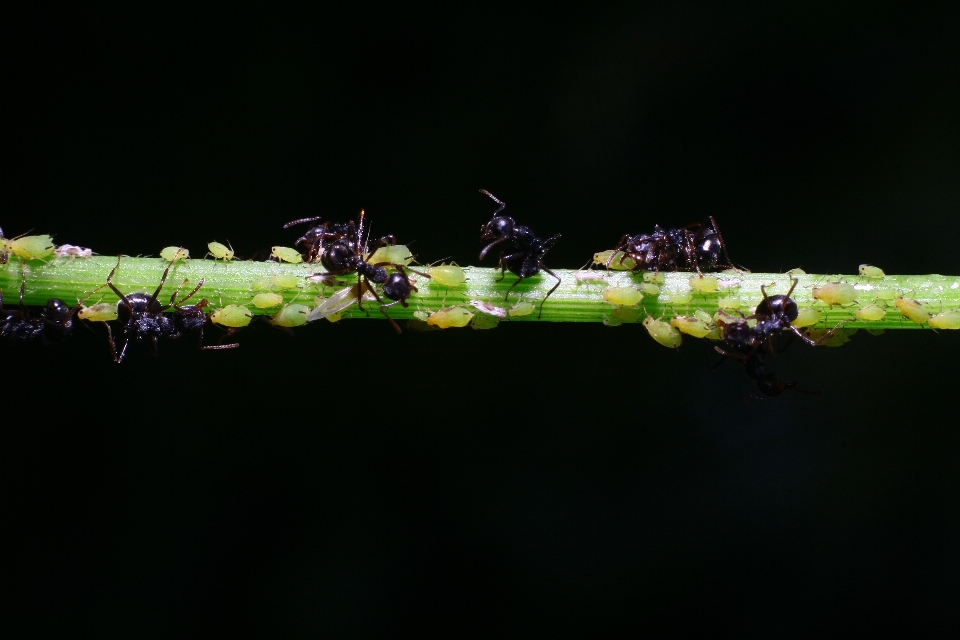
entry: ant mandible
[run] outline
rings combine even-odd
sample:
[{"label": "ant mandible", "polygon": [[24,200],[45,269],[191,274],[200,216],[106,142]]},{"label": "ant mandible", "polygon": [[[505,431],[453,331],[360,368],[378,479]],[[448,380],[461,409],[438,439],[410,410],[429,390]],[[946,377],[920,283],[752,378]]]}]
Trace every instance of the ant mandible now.
[{"label": "ant mandible", "polygon": [[[417,289],[407,274],[407,270],[429,279],[429,274],[414,270],[401,264],[392,262],[380,262],[373,264],[367,262],[368,257],[381,246],[395,243],[395,237],[391,235],[381,237],[371,251],[369,247],[369,228],[364,229],[365,219],[365,212],[361,210],[358,223],[349,222],[349,232],[327,244],[323,241],[330,235],[325,231],[317,236],[321,240],[322,252],[319,260],[330,275],[344,275],[355,271],[359,281],[355,287],[358,307],[369,316],[369,312],[363,308],[362,300],[365,292],[369,290],[380,304],[380,311],[389,321],[398,334],[403,332],[385,309],[398,304],[408,308],[408,299]],[[393,302],[385,303],[371,284],[382,284],[383,295]],[[388,273],[386,266],[397,270],[392,273]]]},{"label": "ant mandible", "polygon": [[[119,256],[116,266],[111,270],[104,285],[112,290],[120,299],[117,305],[117,322],[122,328],[124,343],[118,356],[111,324],[107,323],[108,337],[114,361],[119,364],[123,361],[131,340],[150,339],[155,357],[157,353],[157,343],[159,339],[177,339],[189,333],[198,332],[198,344],[200,350],[219,350],[236,348],[239,344],[215,345],[204,346],[202,342],[204,325],[207,319],[207,315],[203,308],[208,304],[205,298],[196,305],[182,304],[199,292],[205,281],[202,277],[195,288],[181,299],[177,300],[185,280],[172,295],[168,304],[162,306],[157,300],[168,276],[172,263],[166,267],[157,288],[151,296],[144,293],[124,294],[113,284],[112,280],[123,256]],[[165,315],[164,311],[174,307],[174,313]]]},{"label": "ant mandible", "polygon": [[[655,224],[653,234],[623,235],[606,263],[608,269],[617,253],[621,252],[620,263],[629,258],[635,262],[638,270],[649,271],[658,271],[662,269],[671,269],[677,271],[695,271],[702,276],[702,271],[720,267],[729,268],[736,268],[730,260],[721,234],[713,216],[708,216],[709,224],[693,223],[684,227],[666,230]],[[726,260],[726,264],[718,264],[721,250]]]},{"label": "ant mandible", "polygon": [[559,233],[545,240],[541,240],[525,225],[517,225],[512,217],[499,215],[506,207],[505,203],[482,188],[479,192],[487,196],[499,205],[490,221],[481,227],[480,242],[489,242],[482,250],[479,257],[481,261],[495,246],[507,244],[500,249],[498,266],[501,270],[501,281],[508,270],[518,277],[506,292],[505,300],[509,298],[509,293],[521,280],[536,275],[542,270],[557,279],[557,283],[549,290],[541,303],[538,318],[542,315],[542,307],[546,300],[561,285],[561,278],[543,264],[543,257],[560,237]]}]

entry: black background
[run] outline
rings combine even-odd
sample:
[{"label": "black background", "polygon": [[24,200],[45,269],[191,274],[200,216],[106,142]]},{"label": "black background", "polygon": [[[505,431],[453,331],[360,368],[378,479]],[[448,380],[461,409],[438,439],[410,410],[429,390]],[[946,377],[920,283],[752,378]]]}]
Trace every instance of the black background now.
[{"label": "black background", "polygon": [[[673,353],[649,341],[641,327],[505,325],[496,330],[394,335],[383,321],[308,327],[295,336],[252,329],[235,352],[199,353],[186,345],[164,344],[156,360],[143,349],[116,367],[102,335],[82,333],[59,349],[3,349],[4,549],[18,568],[5,573],[12,615],[38,632],[137,631],[161,635],[240,626],[250,632],[392,635],[403,629],[485,634],[516,627],[580,632],[631,620],[639,629],[706,621],[717,628],[766,633],[825,624],[838,614],[881,628],[895,618],[930,622],[947,615],[960,593],[960,434],[957,422],[957,336],[916,330],[857,336],[844,349],[791,349],[776,362],[780,376],[824,393],[744,403],[752,384],[733,363],[709,371],[709,348],[695,343]],[[500,195],[514,215],[544,235],[563,232],[547,264],[572,269],[629,232],[717,217],[735,261],[758,271],[852,272],[864,261],[894,273],[959,273],[954,241],[960,234],[960,25],[952,12],[886,4],[760,4],[502,9],[479,3],[455,9],[364,6],[305,15],[242,5],[219,11],[139,6],[122,14],[38,9],[2,20],[0,224],[9,237],[31,229],[105,254],[153,254],[173,243],[202,254],[206,241],[229,239],[241,256],[295,238],[281,224],[309,214],[347,220],[364,207],[379,231],[413,241],[422,262],[451,256],[462,264],[477,264],[477,230],[493,210],[478,188]]]}]

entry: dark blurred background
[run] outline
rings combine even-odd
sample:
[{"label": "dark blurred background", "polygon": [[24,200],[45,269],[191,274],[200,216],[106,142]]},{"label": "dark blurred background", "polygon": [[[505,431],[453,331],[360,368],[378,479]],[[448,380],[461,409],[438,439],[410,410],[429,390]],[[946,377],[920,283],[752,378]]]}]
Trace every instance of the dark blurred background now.
[{"label": "dark blurred background", "polygon": [[[81,635],[89,631],[168,635],[240,626],[249,633],[391,635],[403,630],[479,635],[517,628],[578,632],[631,621],[644,630],[705,620],[719,629],[766,633],[826,624],[838,614],[878,629],[899,618],[929,623],[947,615],[960,595],[960,434],[957,422],[957,335],[916,330],[857,336],[842,349],[793,347],[776,360],[777,374],[821,395],[797,393],[744,403],[754,388],[739,366],[717,363],[702,343],[671,352],[650,341],[640,327],[504,325],[495,330],[394,335],[385,322],[356,321],[307,327],[294,336],[251,329],[235,352],[199,353],[189,345],[164,344],[157,359],[142,348],[116,367],[103,334],[83,332],[57,349],[13,349],[3,345],[3,525],[11,621],[23,620],[38,634]],[[32,229],[104,254],[153,254],[173,243],[202,254],[206,241],[229,239],[240,256],[296,238],[282,223],[311,214],[346,220],[365,208],[379,231],[413,242],[422,262],[451,256],[461,264],[477,264],[478,228],[493,212],[480,187],[506,200],[511,213],[544,235],[563,233],[547,264],[574,269],[624,234],[717,217],[734,260],[757,271],[853,272],[864,261],[894,273],[960,273],[954,241],[960,234],[960,24],[946,3],[923,7],[877,3],[595,6],[522,8],[476,4],[445,8],[355,5],[312,14],[240,5],[219,11],[138,6],[119,13],[32,9],[0,21],[1,226],[9,237]]]}]

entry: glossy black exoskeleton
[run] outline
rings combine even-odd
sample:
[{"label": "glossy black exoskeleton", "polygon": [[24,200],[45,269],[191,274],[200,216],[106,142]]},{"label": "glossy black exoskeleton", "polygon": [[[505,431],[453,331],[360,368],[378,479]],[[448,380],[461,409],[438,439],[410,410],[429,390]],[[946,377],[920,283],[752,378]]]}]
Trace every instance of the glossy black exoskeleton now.
[{"label": "glossy black exoskeleton", "polygon": [[[303,248],[303,260],[311,263],[319,261],[323,262],[323,257],[332,246],[339,244],[344,246],[333,251],[351,250],[357,244],[358,240],[356,225],[351,221],[346,223],[327,222],[311,227],[295,242],[294,246]],[[321,216],[294,220],[284,225],[284,229],[300,224],[321,221]]]},{"label": "glossy black exoskeleton", "polygon": [[[786,383],[779,379],[776,375],[765,370],[767,356],[777,353],[776,343],[778,335],[785,331],[789,331],[811,346],[817,346],[822,342],[812,340],[790,323],[798,317],[798,308],[796,303],[790,296],[798,283],[798,279],[793,279],[793,283],[786,295],[767,296],[765,287],[761,285],[763,300],[757,305],[754,314],[728,322],[718,321],[726,348],[715,347],[716,351],[726,357],[735,358],[743,364],[748,375],[757,382],[758,389],[765,395],[770,396],[778,395],[786,389],[795,387],[797,383]],[[748,323],[750,319],[757,320],[752,328]]]},{"label": "glossy black exoskeleton", "polygon": [[38,310],[24,306],[25,273],[19,291],[19,310],[4,309],[2,290],[0,290],[0,338],[24,342],[38,340],[47,345],[58,343],[71,335],[74,325],[74,317],[80,308],[81,304],[71,307],[59,298],[49,299],[44,307]]},{"label": "glossy black exoskeleton", "polygon": [[[111,282],[122,259],[118,258],[117,264],[111,271],[105,283],[120,299],[117,304],[117,325],[125,340],[118,356],[111,323],[107,323],[108,336],[114,361],[121,363],[132,340],[150,340],[154,356],[157,352],[157,342],[161,339],[177,339],[189,334],[197,334],[199,349],[204,350],[234,349],[238,344],[204,346],[202,342],[204,326],[208,318],[204,308],[207,304],[205,298],[196,305],[183,305],[186,301],[198,293],[204,282],[203,277],[191,292],[177,300],[184,282],[175,291],[166,305],[160,304],[157,299],[165,283],[172,265],[168,265],[164,271],[157,289],[149,296],[144,293],[124,294]],[[163,313],[171,308],[175,310],[171,313]]]},{"label": "glossy black exoskeleton", "polygon": [[517,279],[508,290],[504,300],[508,299],[510,291],[522,280],[543,271],[557,279],[557,283],[549,290],[540,306],[540,314],[547,298],[560,286],[561,278],[543,264],[543,257],[561,235],[557,234],[545,240],[541,240],[525,225],[517,225],[512,217],[499,215],[506,207],[505,203],[486,190],[479,191],[490,198],[499,205],[489,222],[482,226],[480,241],[488,243],[482,250],[479,256],[481,260],[495,247],[500,247],[498,266],[503,276],[507,270],[516,275]]},{"label": "glossy black exoskeleton", "polygon": [[[369,263],[366,256],[370,256],[381,246],[395,244],[395,237],[391,235],[380,237],[371,249],[369,239],[369,229],[365,229],[365,212],[361,211],[359,221],[355,224],[351,221],[349,225],[350,232],[323,245],[319,260],[329,274],[338,276],[356,272],[359,284],[355,287],[358,307],[369,315],[361,302],[366,291],[370,291],[380,305],[379,309],[398,333],[402,332],[399,326],[387,313],[386,309],[397,304],[407,307],[409,298],[417,289],[407,274],[407,271],[429,278],[428,274],[417,271],[398,263],[388,262]],[[382,285],[383,295],[393,302],[385,303],[371,283]],[[396,270],[392,273],[387,271],[387,266]]]},{"label": "glossy black exoskeleton", "polygon": [[[615,248],[606,266],[609,267],[618,252],[622,252],[620,259],[621,264],[628,257],[636,263],[636,269],[644,271],[656,271],[665,270],[702,272],[720,268],[736,268],[730,261],[725,245],[713,216],[708,216],[708,223],[694,223],[681,228],[665,229],[655,224],[653,233],[632,236],[625,234]],[[721,252],[727,263],[719,263]]]}]

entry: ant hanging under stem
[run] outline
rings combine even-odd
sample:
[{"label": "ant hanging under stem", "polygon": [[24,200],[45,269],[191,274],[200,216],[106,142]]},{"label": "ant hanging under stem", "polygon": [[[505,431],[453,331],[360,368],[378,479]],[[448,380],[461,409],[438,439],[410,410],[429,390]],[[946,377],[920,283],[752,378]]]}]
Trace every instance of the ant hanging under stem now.
[{"label": "ant hanging under stem", "polygon": [[72,308],[59,298],[50,298],[37,316],[24,304],[26,273],[25,265],[21,264],[21,284],[19,290],[19,310],[5,310],[3,304],[2,288],[0,291],[0,337],[24,342],[38,339],[46,345],[57,343],[70,336],[74,327],[73,319],[89,295]]},{"label": "ant hanging under stem", "polygon": [[[207,304],[207,300],[203,299],[196,305],[182,304],[199,292],[205,281],[202,277],[195,288],[181,299],[177,299],[186,280],[175,290],[167,305],[161,305],[157,300],[168,276],[172,263],[166,267],[157,288],[151,296],[141,293],[124,294],[114,285],[112,280],[123,256],[118,256],[117,265],[111,270],[104,285],[112,290],[120,299],[117,304],[117,321],[124,335],[124,343],[118,356],[111,324],[107,323],[108,337],[114,361],[118,363],[123,361],[131,340],[150,339],[155,357],[157,353],[157,343],[159,339],[177,339],[188,333],[198,332],[198,345],[200,350],[219,350],[237,348],[239,344],[215,345],[204,346],[202,342],[204,325],[207,320],[207,314],[203,309]],[[174,307],[174,313],[168,314],[163,312]]]},{"label": "ant hanging under stem", "polygon": [[561,285],[561,278],[543,264],[543,258],[559,237],[559,233],[545,240],[541,240],[525,225],[517,225],[512,217],[499,215],[506,207],[505,203],[483,188],[479,192],[487,196],[499,205],[489,222],[481,227],[480,242],[489,242],[482,250],[479,257],[481,261],[494,247],[501,245],[498,266],[501,270],[501,281],[507,270],[517,276],[517,280],[508,288],[504,301],[508,300],[510,291],[523,279],[534,276],[542,270],[557,279],[557,283],[549,290],[541,303],[538,318],[542,315],[542,309],[546,299]]}]

